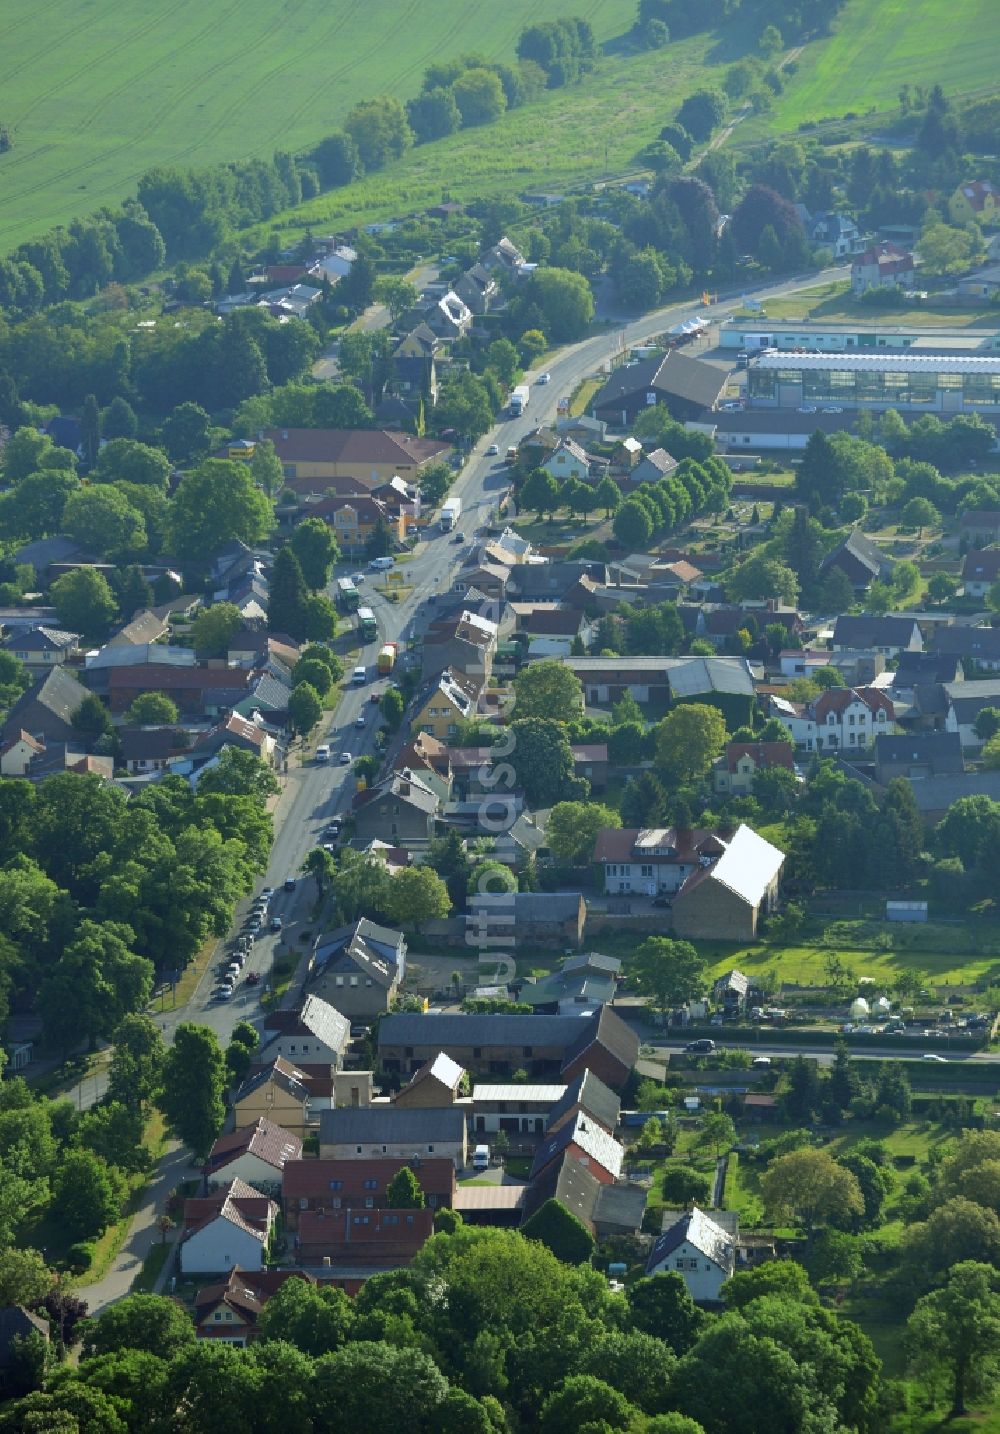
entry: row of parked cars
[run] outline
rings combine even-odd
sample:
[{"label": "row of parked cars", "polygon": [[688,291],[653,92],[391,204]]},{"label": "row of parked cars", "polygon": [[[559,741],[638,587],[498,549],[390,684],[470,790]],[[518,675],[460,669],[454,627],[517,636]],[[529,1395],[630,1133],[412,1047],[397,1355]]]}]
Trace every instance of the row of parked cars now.
[{"label": "row of parked cars", "polygon": [[[252,905],[232,953],[223,959],[218,968],[218,979],[215,992],[217,999],[228,1002],[233,996],[243,968],[266,921],[273,932],[280,932],[283,925],[282,916],[275,914],[268,919],[268,913],[274,894],[273,888],[265,887]],[[253,986],[259,984],[260,974],[252,971],[246,978],[246,985]],[[285,882],[286,889],[294,889],[294,879]]]}]

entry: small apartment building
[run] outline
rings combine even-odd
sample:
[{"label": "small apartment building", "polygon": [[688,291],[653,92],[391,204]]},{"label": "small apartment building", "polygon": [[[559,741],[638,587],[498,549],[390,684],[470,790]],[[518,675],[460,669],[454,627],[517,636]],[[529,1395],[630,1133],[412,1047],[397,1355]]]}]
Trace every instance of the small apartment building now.
[{"label": "small apartment building", "polygon": [[424,1195],[427,1208],[432,1210],[453,1206],[456,1178],[455,1162],[447,1157],[421,1157],[408,1159],[396,1156],[367,1159],[299,1159],[286,1164],[282,1180],[281,1197],[284,1220],[289,1231],[296,1232],[303,1213],[334,1212],[344,1209],[387,1209],[389,1187],[401,1169],[408,1168],[412,1170]]},{"label": "small apartment building", "polygon": [[868,748],[877,736],[890,733],[894,730],[895,713],[892,701],[882,687],[828,689],[812,702],[801,705],[776,696],[769,697],[768,712],[785,726],[795,744],[807,751],[862,750]]},{"label": "small apartment building", "polygon": [[432,683],[430,689],[418,698],[417,709],[412,723],[414,731],[426,733],[445,743],[457,735],[461,723],[475,718],[484,680],[448,667]]},{"label": "small apartment building", "polygon": [[646,829],[622,829],[604,829],[597,837],[592,860],[602,870],[604,891],[610,895],[634,894],[652,897],[677,892],[689,876],[701,866],[717,859],[725,850],[728,833],[701,829],[656,828]]}]

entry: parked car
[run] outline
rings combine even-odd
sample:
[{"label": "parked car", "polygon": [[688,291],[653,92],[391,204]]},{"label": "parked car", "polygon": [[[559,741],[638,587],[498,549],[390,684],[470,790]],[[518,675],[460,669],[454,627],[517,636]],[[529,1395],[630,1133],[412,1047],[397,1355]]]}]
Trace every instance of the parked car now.
[{"label": "parked car", "polygon": [[499,446],[495,443],[488,445],[486,452],[486,456],[498,456],[499,452]]},{"label": "parked car", "polygon": [[687,1053],[706,1054],[713,1053],[717,1048],[714,1040],[707,1038],[700,1038],[685,1045],[684,1050]]},{"label": "parked car", "polygon": [[352,762],[353,758],[350,752],[345,751],[340,753],[340,764],[349,766]]},{"label": "parked car", "polygon": [[249,986],[255,986],[259,984],[261,979],[259,972],[250,972],[246,978],[246,984]]},{"label": "parked car", "polygon": [[324,830],[324,835],[330,838],[335,838],[339,836],[341,831],[341,822],[335,819],[328,823]]}]

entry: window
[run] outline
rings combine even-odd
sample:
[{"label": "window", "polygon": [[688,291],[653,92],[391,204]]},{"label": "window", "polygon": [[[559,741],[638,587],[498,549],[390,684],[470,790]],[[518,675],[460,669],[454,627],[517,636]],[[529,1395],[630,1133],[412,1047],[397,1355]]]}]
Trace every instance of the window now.
[{"label": "window", "polygon": [[533,1046],[525,1046],[523,1051],[524,1057],[533,1057]]},{"label": "window", "polygon": [[434,1144],[428,1144],[427,1150],[429,1154],[433,1154],[435,1149]]},{"label": "window", "polygon": [[473,1058],[477,1059],[481,1058],[482,1052],[482,1048],[477,1047],[473,1049]]},{"label": "window", "polygon": [[399,1219],[398,1215],[387,1214],[383,1216],[383,1225],[388,1226],[398,1225]]},{"label": "window", "polygon": [[378,1181],[375,1179],[369,1178],[371,1179],[365,1179],[363,1183],[363,1188],[366,1190],[377,1190],[378,1186]]},{"label": "window", "polygon": [[338,988],[342,988],[344,985],[344,978],[341,974],[335,977],[335,986]]},{"label": "window", "polygon": [[362,1147],[360,1144],[356,1146],[356,1154],[361,1155],[362,1153]]},{"label": "window", "polygon": [[299,1198],[299,1206],[300,1210],[304,1210],[308,1209],[309,1201],[308,1203],[308,1198],[303,1196]]},{"label": "window", "polygon": [[365,1199],[365,1209],[372,1209],[374,1206],[374,1197],[368,1195]]},{"label": "window", "polygon": [[653,868],[651,864],[643,864],[640,869],[640,876],[646,878],[651,878],[653,875]]},{"label": "window", "polygon": [[359,984],[359,977],[353,974],[350,978],[350,988],[357,988]]}]

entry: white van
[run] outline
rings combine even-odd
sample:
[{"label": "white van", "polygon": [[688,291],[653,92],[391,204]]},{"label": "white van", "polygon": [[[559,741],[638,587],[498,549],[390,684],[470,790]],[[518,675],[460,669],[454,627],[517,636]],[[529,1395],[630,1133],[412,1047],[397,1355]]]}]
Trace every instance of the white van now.
[{"label": "white van", "polygon": [[489,1168],[490,1158],[489,1145],[481,1144],[475,1147],[472,1164],[474,1169],[478,1171],[484,1171]]},{"label": "white van", "polygon": [[363,665],[359,665],[354,668],[353,672],[352,681],[355,686],[364,685],[367,680],[367,668]]},{"label": "white van", "polygon": [[385,571],[394,567],[394,558],[387,556],[374,558],[369,564],[369,569],[377,571]]},{"label": "white van", "polygon": [[325,762],[329,760],[330,754],[330,750],[329,746],[325,744],[320,744],[316,750],[315,757],[318,762]]}]

